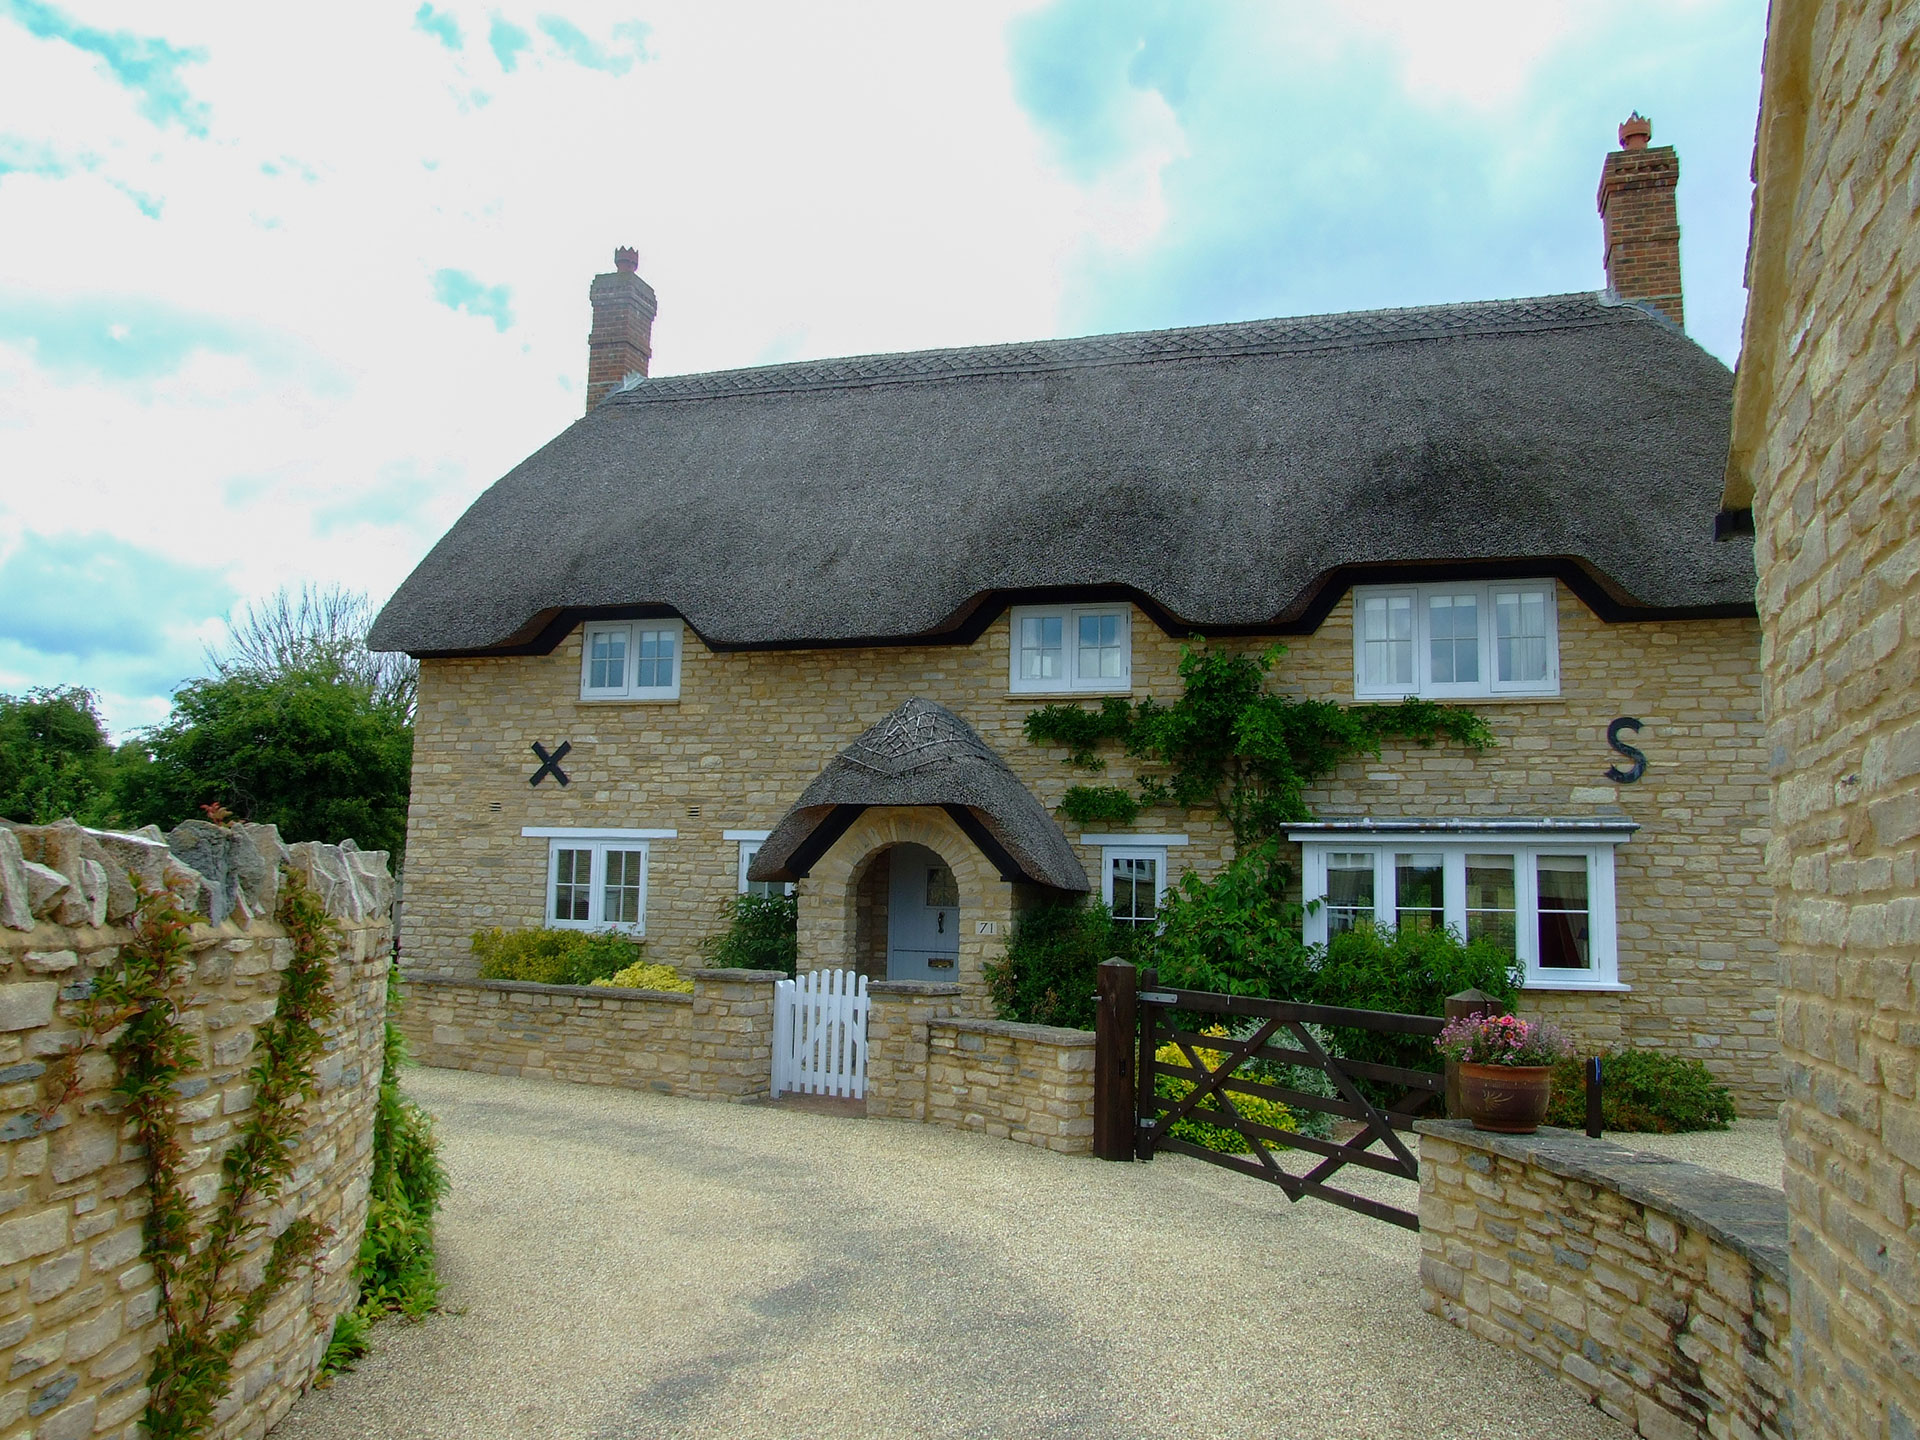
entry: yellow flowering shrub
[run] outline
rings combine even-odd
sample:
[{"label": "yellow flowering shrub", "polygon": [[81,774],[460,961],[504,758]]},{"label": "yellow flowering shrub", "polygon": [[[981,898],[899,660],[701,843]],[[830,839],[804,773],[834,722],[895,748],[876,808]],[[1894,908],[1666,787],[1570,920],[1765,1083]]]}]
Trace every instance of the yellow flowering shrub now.
[{"label": "yellow flowering shrub", "polygon": [[672,965],[642,961],[626,967],[606,977],[594,979],[590,983],[595,986],[689,993],[695,989],[693,980],[681,977]]},{"label": "yellow flowering shrub", "polygon": [[[1251,1153],[1251,1144],[1236,1130],[1187,1117],[1171,1125],[1169,1134],[1203,1147],[1225,1153]],[[1277,1130],[1296,1132],[1300,1128],[1295,1116],[1285,1104],[1252,1095],[1229,1091],[1230,1104],[1243,1119]],[[1178,1102],[1192,1092],[1195,1082],[1158,1074],[1155,1081],[1156,1096]],[[1157,1062],[1191,1069],[1188,1058],[1178,1045],[1170,1042],[1156,1050]],[[1196,1054],[1209,1069],[1217,1068],[1225,1059],[1226,1051],[1199,1049]],[[1218,1091],[1200,1100],[1195,1112],[1221,1111]],[[1224,1028],[1216,1024],[1201,1032],[1211,1037],[1230,1038]]]}]

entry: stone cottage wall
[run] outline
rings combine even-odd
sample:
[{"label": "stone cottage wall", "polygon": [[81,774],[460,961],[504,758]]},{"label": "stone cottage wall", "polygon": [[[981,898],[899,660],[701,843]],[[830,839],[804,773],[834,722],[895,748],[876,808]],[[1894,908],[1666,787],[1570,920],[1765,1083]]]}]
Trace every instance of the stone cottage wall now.
[{"label": "stone cottage wall", "polygon": [[236,1355],[234,1387],[216,1413],[215,1440],[262,1436],[310,1381],[336,1316],[354,1302],[352,1274],[364,1226],[391,946],[386,910],[392,896],[383,853],[315,845],[281,846],[270,826],[231,831],[193,822],[168,836],[95,833],[71,825],[0,828],[0,1434],[45,1440],[106,1436],[137,1440],[151,1357],[161,1336],[152,1270],[142,1259],[147,1170],[113,1099],[111,1058],[94,1051],[81,1060],[79,1093],[44,1120],[49,1063],[76,1046],[75,1010],[92,979],[114,961],[135,902],[130,877],[173,882],[199,910],[181,1018],[198,1041],[202,1064],[178,1083],[197,1224],[205,1221],[220,1184],[220,1157],[248,1120],[257,1035],[272,1014],[293,944],[270,918],[282,862],[308,876],[344,929],[330,982],[336,1003],[292,1180],[267,1220],[276,1229],[297,1215],[314,1218],[331,1230],[316,1270],[290,1287],[267,1309],[257,1338]]},{"label": "stone cottage wall", "polygon": [[[1022,719],[1044,699],[1008,693],[1009,624],[1002,615],[972,645],[714,653],[687,633],[680,700],[670,703],[581,702],[579,631],[546,656],[424,660],[416,737],[403,965],[408,973],[464,979],[477,973],[467,940],[476,928],[541,923],[548,840],[521,835],[524,827],[618,827],[674,831],[651,842],[646,937],[651,958],[691,969],[737,886],[738,846],[725,831],[769,829],[833,755],[911,694],[953,707],[1049,808],[1084,776],[1023,737]],[[1504,698],[1475,701],[1502,740],[1492,755],[1390,744],[1378,758],[1354,763],[1308,797],[1321,815],[1585,817],[1623,812],[1644,828],[1617,852],[1622,993],[1530,994],[1523,1007],[1570,1023],[1591,1046],[1630,1042],[1704,1057],[1753,1114],[1777,1099],[1774,960],[1762,863],[1767,777],[1758,710],[1758,634],[1751,619],[1605,624],[1564,587],[1558,603],[1564,693],[1550,700]],[[1352,697],[1352,600],[1346,598],[1312,635],[1290,637],[1275,678],[1291,692],[1339,700]],[[805,966],[858,965],[858,900],[807,881],[799,886]],[[1168,852],[1170,876],[1214,873],[1232,854],[1227,830],[1211,810],[1146,812],[1133,830],[1188,837]],[[1133,627],[1134,698],[1176,699],[1181,643],[1136,611]],[[1648,774],[1634,786],[1609,783],[1605,726],[1620,714],[1640,718]],[[1000,953],[1006,935],[978,936],[974,923],[1020,903],[995,892],[994,914],[962,912],[963,959],[973,976]],[[532,785],[534,743],[570,742],[568,786]],[[1102,855],[1070,821],[1063,827],[1097,887]],[[1114,753],[1102,783],[1129,784],[1133,764]],[[984,1014],[977,988],[965,1009]]]},{"label": "stone cottage wall", "polygon": [[1422,1284],[1423,1308],[1491,1342],[1525,1355],[1582,1392],[1594,1404],[1648,1440],[1787,1440],[1794,1432],[1783,1411],[1790,1360],[1784,1197],[1776,1190],[1563,1130],[1544,1129],[1532,1136],[1495,1136],[1454,1121],[1420,1123]]},{"label": "stone cottage wall", "polygon": [[1803,1437],[1876,1437],[1920,1434],[1920,941],[1920,101],[1920,8],[1877,0],[1775,0],[1771,11],[1757,157],[1758,187],[1728,503],[1736,512],[1750,489],[1759,565],[1774,832],[1769,858],[1781,952],[1780,1022],[1787,1098],[1781,1113],[1792,1236],[1795,1421]]}]

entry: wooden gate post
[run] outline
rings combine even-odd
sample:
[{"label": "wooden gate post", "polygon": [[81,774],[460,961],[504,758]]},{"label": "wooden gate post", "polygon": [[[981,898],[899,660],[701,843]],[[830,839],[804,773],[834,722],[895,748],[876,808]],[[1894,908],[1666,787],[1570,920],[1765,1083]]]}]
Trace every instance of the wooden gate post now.
[{"label": "wooden gate post", "polygon": [[[1445,1018],[1450,1021],[1474,1015],[1501,1015],[1510,1013],[1509,1007],[1477,988],[1471,988],[1448,997],[1444,1003]],[[1458,1064],[1449,1060],[1444,1063],[1445,1085],[1445,1112],[1448,1118],[1464,1118],[1464,1111],[1460,1097]]]},{"label": "wooden gate post", "polygon": [[1134,965],[1114,957],[1098,966],[1098,997],[1094,1083],[1093,1152],[1098,1159],[1126,1161],[1133,1160],[1135,1134],[1133,1057],[1136,981]]}]

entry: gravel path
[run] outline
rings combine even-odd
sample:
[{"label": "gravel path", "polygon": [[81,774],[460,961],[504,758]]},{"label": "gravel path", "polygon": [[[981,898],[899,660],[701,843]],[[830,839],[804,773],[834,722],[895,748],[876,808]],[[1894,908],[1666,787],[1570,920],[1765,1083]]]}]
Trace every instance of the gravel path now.
[{"label": "gravel path", "polygon": [[1292,1206],[1274,1188],[1180,1156],[1121,1166],[928,1127],[435,1070],[415,1070],[407,1089],[437,1116],[453,1184],[439,1232],[447,1311],[418,1325],[383,1324],[359,1370],[305,1396],[274,1434],[282,1440],[727,1436],[1150,1437],[1625,1437],[1567,1386],[1419,1311],[1415,1235],[1314,1201]]}]

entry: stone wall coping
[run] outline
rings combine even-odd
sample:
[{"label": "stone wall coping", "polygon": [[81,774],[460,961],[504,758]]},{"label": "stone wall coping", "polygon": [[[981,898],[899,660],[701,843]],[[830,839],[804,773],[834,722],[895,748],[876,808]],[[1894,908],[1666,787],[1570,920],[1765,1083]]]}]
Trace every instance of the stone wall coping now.
[{"label": "stone wall coping", "polygon": [[[624,987],[560,985],[492,979],[467,979],[406,974],[402,981],[403,988],[434,988],[491,990],[518,993],[573,996],[582,998],[639,1000],[658,1003],[692,1005],[694,997],[691,993],[658,991]],[[727,975],[738,973],[721,971],[696,973]]]},{"label": "stone wall coping", "polygon": [[944,1018],[929,1022],[932,1027],[957,1030],[967,1033],[992,1035],[1067,1048],[1093,1048],[1097,1042],[1095,1032],[1062,1027],[984,1019]]},{"label": "stone wall coping", "polygon": [[924,981],[869,981],[868,995],[890,995],[936,997],[960,996],[963,992],[963,987],[955,983]]},{"label": "stone wall coping", "polygon": [[789,978],[784,972],[767,970],[716,968],[698,968],[688,972],[693,979],[729,983],[760,983],[771,984]]},{"label": "stone wall coping", "polygon": [[1566,1129],[1545,1126],[1531,1135],[1509,1135],[1477,1130],[1466,1120],[1416,1121],[1415,1132],[1533,1166],[1560,1176],[1611,1189],[1628,1199],[1670,1215],[1746,1258],[1749,1262],[1784,1286],[1788,1275],[1788,1222],[1785,1192],[1663,1155],[1642,1151]]}]

